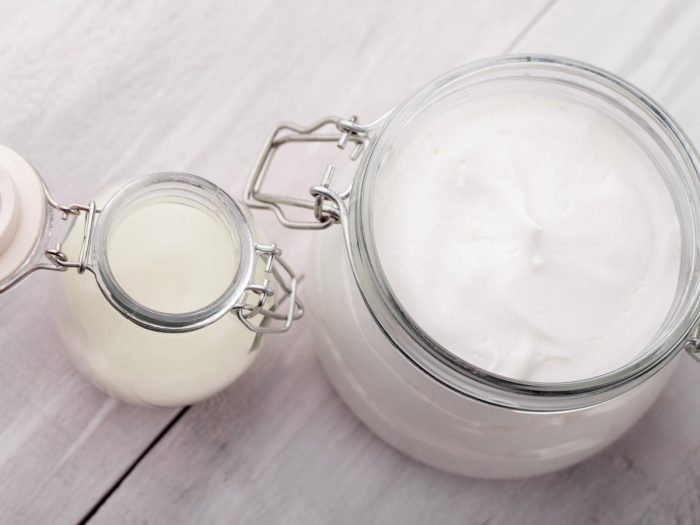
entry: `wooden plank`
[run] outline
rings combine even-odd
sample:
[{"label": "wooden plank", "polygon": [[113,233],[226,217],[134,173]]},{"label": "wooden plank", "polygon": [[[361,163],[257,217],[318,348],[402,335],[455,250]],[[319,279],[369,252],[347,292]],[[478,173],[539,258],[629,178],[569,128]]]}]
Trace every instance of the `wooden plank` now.
[{"label": "wooden plank", "polygon": [[[0,298],[0,521],[7,523],[75,523],[106,492],[178,411],[152,411],[129,408],[101,394],[77,374],[56,341],[46,289],[56,275],[37,275],[24,285]],[[40,10],[25,2],[5,2],[0,8],[2,16],[0,75],[0,141],[24,153],[43,173],[59,198],[73,201],[83,199],[117,178],[114,159],[121,159],[136,130],[152,129],[145,99],[151,86],[146,83],[124,92],[124,85],[115,82],[128,64],[129,54],[136,56],[149,48],[148,42],[137,43],[134,37],[147,32],[158,6],[130,7],[130,23],[106,30],[108,22],[118,16],[118,9],[94,9],[93,3],[74,0]],[[131,48],[125,52],[122,40],[131,34]],[[141,162],[153,162],[142,155]]]},{"label": "wooden plank", "polygon": [[149,411],[130,408],[103,395],[78,375],[57,343],[43,287],[48,284],[48,279],[38,279],[22,289],[14,292],[0,302],[0,318],[2,322],[0,333],[0,465],[0,521],[18,523],[36,523],[49,518],[57,523],[74,522],[106,491],[174,415],[174,411]]},{"label": "wooden plank", "polygon": [[[207,65],[222,67],[213,58],[223,42],[207,41],[207,30],[218,24],[220,33],[228,26],[217,19],[213,3],[208,9],[190,8],[187,3],[137,2],[108,6],[76,0],[38,9],[27,3],[9,1],[2,4],[3,24],[0,42],[3,52],[0,64],[0,140],[25,154],[40,169],[59,198],[72,201],[84,199],[128,176],[169,168],[181,168],[217,134],[219,114],[206,110],[200,119],[192,119],[188,110],[196,113],[197,99],[221,105],[232,91],[227,82],[213,83]],[[78,376],[55,341],[45,289],[54,276],[42,275],[0,300],[0,487],[0,517],[9,523],[74,522],[82,517],[178,412],[131,409],[106,398]],[[204,32],[190,30],[188,39],[182,40],[183,24]],[[217,166],[204,157],[199,167]]]},{"label": "wooden plank", "polygon": [[[314,358],[303,324],[282,340],[270,341],[264,355],[244,378],[224,395],[192,409],[132,474],[95,517],[98,523],[129,521],[167,523],[172,521],[258,523],[491,523],[700,523],[700,424],[695,410],[700,393],[696,366],[688,360],[648,416],[617,444],[589,461],[561,473],[525,481],[501,482],[472,480],[445,474],[405,458],[378,440],[355,419],[333,393]],[[517,37],[513,50],[560,53],[595,62],[631,78],[666,104],[696,140],[700,140],[700,119],[694,101],[700,74],[696,37],[700,29],[699,6],[689,0],[670,2],[617,0],[604,3],[557,2],[525,33]],[[347,84],[353,108],[381,109],[399,99],[408,73],[414,86],[438,72],[426,58],[412,56],[458,26],[452,13],[440,23],[431,22],[429,36],[419,35],[411,42],[403,42],[399,23],[372,35],[372,73],[364,76],[375,89],[363,91],[361,82]],[[494,31],[482,19],[478,35],[465,31],[463,46],[444,48],[456,62],[504,50],[483,44],[460,55],[473,39],[489,39]],[[430,16],[433,5],[417,12],[416,21]],[[312,85],[319,76],[309,69],[305,77]],[[315,56],[333,56],[338,44]],[[373,106],[366,99],[384,101],[384,106]],[[469,18],[474,21],[483,6],[478,6]],[[451,61],[435,57],[441,68]],[[452,47],[461,40],[449,37]]]},{"label": "wooden plank", "polygon": [[[534,16],[544,0],[529,0],[513,10],[507,2],[475,2],[463,9],[458,1],[429,6],[417,1],[367,4],[294,1],[276,5],[269,2],[188,2],[181,0],[100,3],[75,0],[43,5],[7,0],[0,2],[2,17],[0,76],[0,141],[23,153],[39,169],[58,198],[70,202],[90,199],[95,193],[136,175],[163,170],[185,170],[209,177],[238,195],[253,158],[271,125],[282,117],[307,121],[329,112],[348,113],[351,109],[373,115],[433,75],[461,61],[497,51]],[[107,399],[78,376],[55,341],[45,289],[55,275],[40,275],[0,300],[0,511],[1,521],[15,523],[76,522],[105,494],[177,412],[133,409]],[[325,385],[308,350],[296,372],[309,374],[318,385]],[[220,399],[223,420],[236,421],[230,405],[238,403],[235,389]],[[299,389],[309,378],[297,375]],[[198,474],[206,475],[207,464],[200,464]]]},{"label": "wooden plank", "polygon": [[[363,522],[368,520],[419,522],[435,519],[449,521],[460,514],[486,520],[500,508],[500,485],[465,480],[440,473],[403,458],[371,435],[343,406],[327,384],[312,354],[303,325],[283,339],[269,341],[267,352],[244,379],[225,394],[192,410],[129,478],[96,516],[98,522],[143,520],[149,522],[189,521],[286,522],[325,523],[329,521]],[[224,131],[192,164],[210,155],[218,160],[211,165],[228,165],[228,156],[251,159],[269,124],[282,116],[307,121],[331,111],[346,112],[359,107],[362,114],[377,114],[430,77],[467,59],[500,52],[509,42],[503,39],[484,44],[493,31],[475,16],[484,6],[476,6],[471,16],[481,32],[454,32],[441,46],[449,56],[436,58],[438,65],[422,57],[420,74],[407,66],[415,59],[408,52],[422,47],[409,39],[396,49],[396,34],[385,32],[372,37],[373,48],[366,58],[378,55],[369,65],[357,58],[349,71],[336,67],[341,56],[352,56],[345,42],[337,44],[316,35],[312,42],[323,42],[331,47],[309,52],[309,40],[300,40],[281,24],[273,33],[288,55],[265,57],[265,72],[250,70],[250,86],[233,96],[219,127]],[[561,483],[556,478],[540,488],[537,505],[523,505],[528,484],[512,485],[512,497],[527,508],[540,509],[545,493]],[[341,81],[332,81],[315,71],[337,71]],[[500,514],[504,518],[517,516],[517,507],[508,505]],[[432,28],[447,26],[448,9],[442,13],[443,24],[431,21]],[[481,45],[462,53],[472,39],[480,39]],[[245,107],[249,99],[265,101],[261,107]],[[413,11],[403,24],[423,19]],[[363,90],[354,85],[358,76],[367,80]],[[317,77],[325,92],[308,84]],[[281,90],[279,85],[288,78],[294,79]],[[249,33],[265,32],[255,25]],[[240,71],[232,71],[229,76],[234,80]],[[386,101],[375,105],[374,96]],[[426,18],[433,12],[425,7]],[[357,73],[367,66],[370,72]],[[351,24],[347,30],[357,35]],[[339,100],[328,102],[335,94]]]},{"label": "wooden plank", "polygon": [[376,438],[349,412],[326,381],[316,359],[309,354],[309,340],[297,331],[295,347],[268,349],[271,353],[226,394],[187,413],[181,422],[140,465],[96,515],[94,523],[137,522],[156,523],[321,524],[393,523],[410,524],[474,523],[487,524],[695,523],[700,513],[698,490],[697,420],[693,416],[697,402],[696,369],[685,367],[648,417],[616,445],[591,460],[559,474],[521,481],[480,481],[447,474],[408,459]]}]

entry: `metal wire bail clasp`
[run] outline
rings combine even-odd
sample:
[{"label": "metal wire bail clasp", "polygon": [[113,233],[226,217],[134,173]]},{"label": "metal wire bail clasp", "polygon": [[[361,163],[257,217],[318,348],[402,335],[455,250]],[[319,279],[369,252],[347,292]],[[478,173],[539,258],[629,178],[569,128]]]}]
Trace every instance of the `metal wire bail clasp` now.
[{"label": "metal wire bail clasp", "polygon": [[70,268],[75,268],[81,275],[86,270],[93,271],[88,262],[96,216],[100,211],[97,207],[95,201],[91,201],[86,205],[75,204],[67,205],[63,205],[58,203],[47,194],[49,205],[62,213],[61,218],[66,222],[70,217],[73,221],[82,213],[86,214],[80,251],[77,260],[71,261],[63,251],[60,243],[54,248],[50,248],[45,251],[45,255],[57,270],[66,270]]},{"label": "metal wire bail clasp", "polygon": [[[80,204],[61,204],[53,198],[43,180],[39,177],[43,194],[44,201],[48,211],[44,221],[42,237],[24,265],[20,267],[18,271],[0,284],[0,293],[10,290],[36,271],[42,270],[53,271],[65,271],[72,268],[77,269],[78,273],[83,273],[87,270],[93,271],[89,261],[92,243],[92,236],[97,216],[101,211],[93,200],[86,205]],[[81,214],[86,214],[80,251],[77,260],[71,260],[63,250],[62,245],[74,227],[77,219]],[[57,215],[66,226],[60,234],[54,230],[56,219],[53,215]],[[48,247],[49,240],[58,234],[61,239],[54,247]]]},{"label": "metal wire bail clasp", "polygon": [[[303,305],[297,295],[297,289],[298,279],[295,273],[282,257],[282,251],[274,243],[269,245],[261,244],[255,244],[255,252],[264,261],[264,270],[266,277],[261,284],[249,284],[240,303],[234,306],[233,310],[244,325],[252,331],[261,334],[286,332],[290,328],[293,321],[299,319],[303,314]],[[255,324],[250,320],[259,315],[263,317],[259,324]],[[287,299],[289,303],[284,311],[279,311],[282,303]],[[254,302],[249,302],[251,296],[255,298]]]},{"label": "metal wire bail clasp", "polygon": [[[311,191],[312,199],[304,199],[290,196],[263,192],[262,187],[270,168],[271,162],[277,149],[284,144],[293,143],[335,142],[338,149],[345,150],[348,145],[352,144],[349,157],[352,162],[359,159],[369,144],[371,132],[380,126],[391,111],[375,121],[366,125],[360,124],[356,116],[346,119],[329,116],[307,127],[284,121],[276,127],[262,150],[245,190],[244,201],[251,208],[272,210],[282,225],[295,229],[322,229],[340,221],[340,213],[334,201],[328,198],[322,193]],[[313,211],[315,221],[306,221],[289,218],[288,212],[289,208],[301,208]],[[335,169],[334,165],[328,165],[321,185],[328,189]],[[350,194],[352,183],[342,191],[336,192],[340,198],[347,199]]]},{"label": "metal wire bail clasp", "polygon": [[696,361],[700,363],[700,341],[697,337],[687,341],[683,347],[690,356]]}]

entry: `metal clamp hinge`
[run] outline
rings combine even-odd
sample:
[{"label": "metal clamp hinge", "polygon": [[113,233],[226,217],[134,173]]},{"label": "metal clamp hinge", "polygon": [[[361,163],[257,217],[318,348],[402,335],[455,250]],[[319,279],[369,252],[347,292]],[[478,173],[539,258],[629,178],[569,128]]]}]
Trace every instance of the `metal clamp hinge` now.
[{"label": "metal clamp hinge", "polygon": [[[259,334],[268,333],[279,333],[288,331],[293,321],[300,318],[303,314],[303,305],[297,295],[298,279],[295,273],[282,257],[282,252],[275,243],[268,245],[256,244],[255,249],[257,255],[261,257],[264,263],[264,273],[270,277],[264,279],[262,284],[249,284],[240,303],[236,304],[233,309],[239,319],[248,329]],[[257,325],[251,321],[257,316],[262,316],[261,322]],[[284,311],[280,311],[282,304],[287,299],[289,304]],[[255,297],[255,302],[248,302],[251,296]]]},{"label": "metal clamp hinge", "polygon": [[95,224],[96,216],[101,210],[97,208],[95,201],[91,201],[86,205],[76,204],[64,205],[57,203],[54,199],[49,196],[48,201],[50,206],[62,213],[61,218],[65,221],[72,219],[73,221],[84,212],[85,220],[82,239],[81,246],[77,260],[70,260],[63,250],[60,242],[53,248],[45,249],[45,255],[52,264],[48,269],[63,271],[74,267],[81,274],[88,270],[94,273],[89,263],[93,232]]},{"label": "metal clamp hinge", "polygon": [[[337,148],[344,150],[349,144],[353,144],[349,157],[352,162],[359,159],[370,143],[371,132],[377,129],[391,112],[367,125],[359,124],[356,116],[346,119],[330,116],[323,119],[310,126],[306,127],[287,122],[282,123],[277,126],[264,146],[246,187],[244,198],[245,203],[252,208],[272,210],[281,224],[292,229],[323,229],[339,221],[340,214],[334,201],[326,197],[322,191],[310,190],[312,200],[264,192],[261,187],[268,174],[272,159],[278,148],[284,144],[291,143],[335,142]],[[287,212],[291,207],[313,210],[315,220],[307,221],[290,218]],[[335,170],[334,165],[327,165],[321,186],[328,189]],[[335,192],[343,199],[348,199],[352,186],[351,182],[343,191]]]},{"label": "metal clamp hinge", "polygon": [[700,339],[694,338],[689,340],[685,343],[684,348],[691,357],[700,363]]}]

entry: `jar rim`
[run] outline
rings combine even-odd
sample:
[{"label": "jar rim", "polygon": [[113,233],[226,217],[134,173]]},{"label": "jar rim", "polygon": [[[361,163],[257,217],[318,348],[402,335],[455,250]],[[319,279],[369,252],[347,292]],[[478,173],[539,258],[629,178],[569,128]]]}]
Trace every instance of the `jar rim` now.
[{"label": "jar rim", "polygon": [[[633,85],[611,73],[586,63],[566,58],[548,55],[505,55],[482,60],[462,66],[428,83],[395,109],[386,120],[370,144],[357,171],[350,200],[349,243],[352,267],[363,299],[378,326],[396,349],[421,370],[445,386],[459,393],[494,405],[525,410],[548,411],[577,409],[607,401],[629,390],[660,370],[678,354],[700,322],[700,286],[696,283],[681,317],[670,330],[663,341],[623,367],[592,378],[568,382],[542,383],[512,379],[477,367],[457,357],[430,337],[407,313],[392,291],[381,266],[375,243],[372,222],[373,183],[380,170],[382,154],[402,128],[402,124],[430,101],[432,96],[456,83],[480,74],[511,71],[531,77],[539,71],[562,78],[570,76],[620,96],[642,116],[648,118],[662,137],[670,142],[672,151],[680,158],[696,192],[700,195],[700,161],[691,143],[678,125],[661,106]],[[700,212],[696,205],[692,211],[692,264],[695,268],[697,217]]]},{"label": "jar rim", "polygon": [[[215,322],[230,312],[240,300],[252,278],[255,265],[255,252],[252,228],[246,215],[237,203],[223,190],[214,184],[196,175],[174,172],[163,172],[140,177],[118,189],[106,202],[95,225],[92,249],[92,267],[99,289],[111,305],[125,317],[141,327],[160,332],[185,332],[197,330]],[[238,250],[238,262],[231,281],[223,292],[209,304],[192,311],[179,313],[162,312],[148,307],[135,299],[120,285],[109,264],[108,247],[110,232],[123,210],[140,199],[147,199],[159,192],[168,192],[179,195],[192,203],[196,202],[215,213],[231,234]]]}]

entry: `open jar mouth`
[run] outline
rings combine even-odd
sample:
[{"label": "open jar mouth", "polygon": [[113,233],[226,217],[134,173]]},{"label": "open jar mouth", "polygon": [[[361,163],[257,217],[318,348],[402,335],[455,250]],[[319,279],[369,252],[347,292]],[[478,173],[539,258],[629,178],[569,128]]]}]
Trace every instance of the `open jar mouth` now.
[{"label": "open jar mouth", "polygon": [[[251,227],[243,211],[231,197],[217,186],[198,176],[182,173],[157,173],[137,179],[119,189],[105,204],[96,223],[93,236],[91,259],[98,286],[105,297],[122,315],[142,327],[161,332],[183,332],[196,330],[214,322],[231,312],[243,295],[252,278],[255,265],[255,247]],[[229,243],[235,253],[229,281],[218,296],[205,303],[183,311],[170,311],[138,300],[120,280],[110,256],[110,245],[121,222],[139,210],[165,203],[169,205],[179,205],[205,216],[224,231],[225,242]],[[201,267],[193,270],[203,275],[209,271],[207,258],[203,256]],[[197,281],[196,276],[186,275],[183,280]],[[146,242],[158,243],[158,238],[153,238]],[[155,277],[143,274],[144,279]]]},{"label": "open jar mouth", "polygon": [[[572,410],[603,402],[625,392],[660,370],[681,350],[697,326],[700,318],[700,278],[697,260],[698,213],[700,209],[700,160],[686,136],[660,106],[636,88],[616,76],[587,64],[557,57],[537,55],[499,57],[473,63],[448,73],[425,86],[399,107],[388,117],[365,153],[353,184],[350,206],[349,241],[352,261],[360,291],[378,325],[398,350],[420,369],[442,384],[462,394],[494,405],[525,410],[542,411]],[[577,97],[624,121],[635,138],[655,159],[673,200],[681,229],[681,257],[680,276],[674,300],[663,324],[649,343],[634,360],[615,370],[592,378],[568,382],[546,383],[516,380],[487,371],[461,359],[437,342],[414,321],[397,298],[382,267],[375,242],[373,219],[374,186],[383,164],[397,141],[433,109],[443,108],[477,86],[495,88],[514,81],[565,91],[570,96]]]}]

